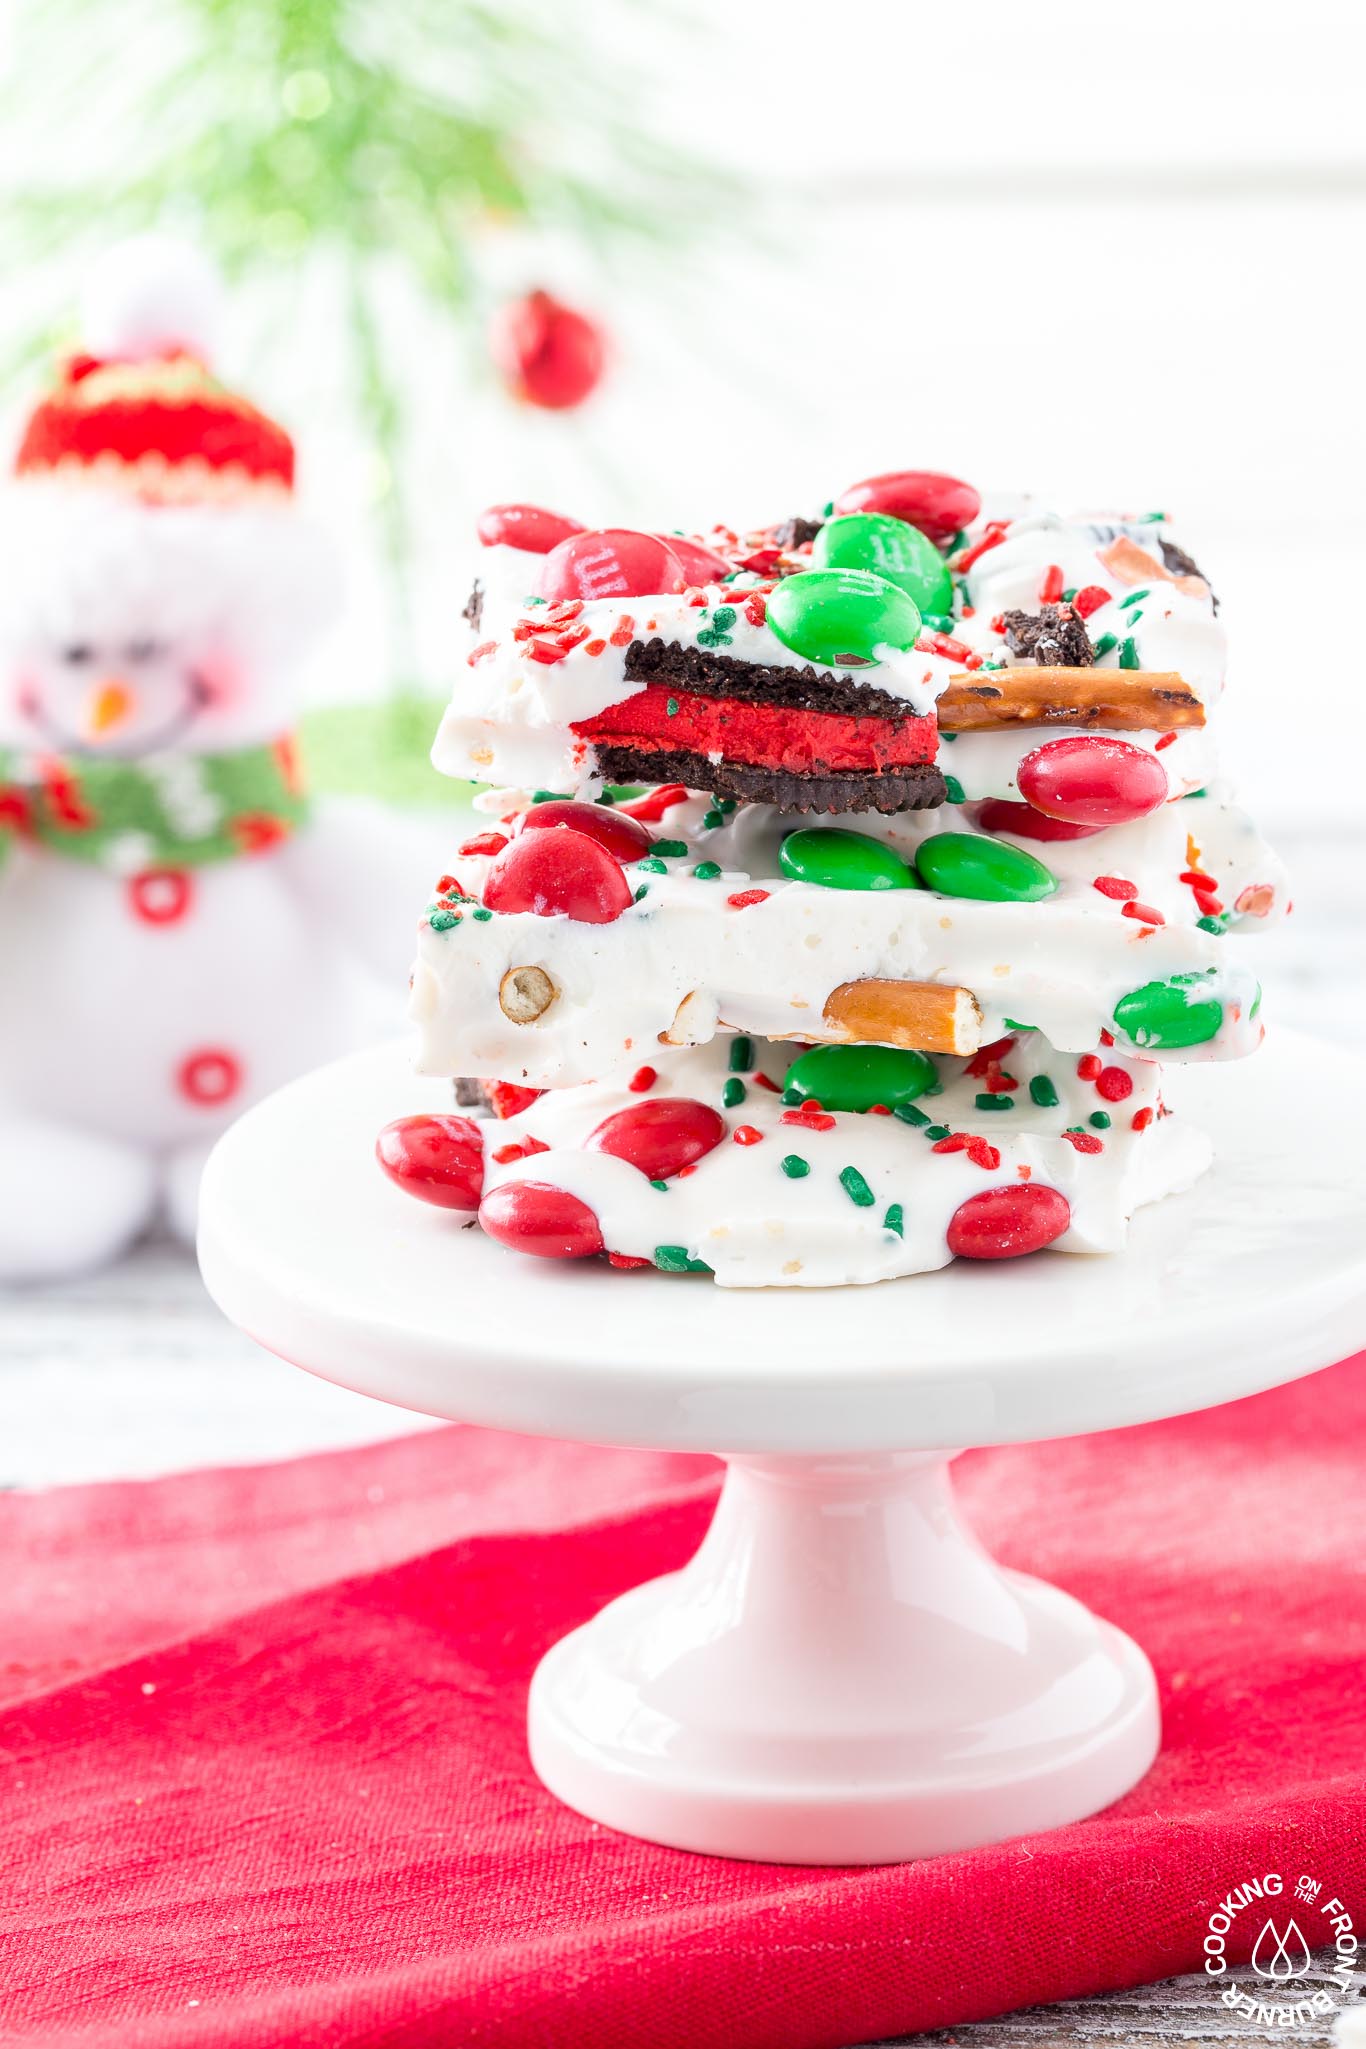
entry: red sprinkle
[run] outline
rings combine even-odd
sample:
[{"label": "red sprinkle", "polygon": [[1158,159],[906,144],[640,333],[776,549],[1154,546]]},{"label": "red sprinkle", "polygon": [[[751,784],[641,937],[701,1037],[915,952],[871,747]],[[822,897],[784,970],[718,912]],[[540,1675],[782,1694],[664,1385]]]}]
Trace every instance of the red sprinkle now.
[{"label": "red sprinkle", "polygon": [[1046,603],[1055,603],[1061,598],[1064,587],[1064,575],[1061,567],[1055,563],[1047,567],[1040,585],[1039,594],[1040,601]]},{"label": "red sprinkle", "polygon": [[876,1103],[869,1106],[868,1114],[875,1114],[883,1116],[890,1116],[891,1113],[890,1106],[880,1103]]},{"label": "red sprinkle", "polygon": [[[608,644],[606,640],[601,638],[594,638],[587,642],[584,649],[586,655],[592,657],[598,657],[604,652]],[[648,1261],[631,1259],[626,1261],[625,1256],[609,1255],[609,1260],[616,1262],[619,1258],[624,1263],[631,1265],[649,1265]]]},{"label": "red sprinkle", "polygon": [[743,1146],[750,1146],[762,1142],[763,1134],[756,1128],[751,1125],[737,1126],[732,1134],[734,1142]]},{"label": "red sprinkle", "polygon": [[1102,1064],[1098,1055],[1088,1054],[1080,1057],[1077,1063],[1076,1072],[1079,1078],[1088,1081],[1093,1081],[1098,1078],[1102,1070]]},{"label": "red sprinkle", "polygon": [[1203,916],[1214,916],[1222,912],[1223,906],[1220,900],[1217,896],[1201,889],[1194,892],[1196,905]]},{"label": "red sprinkle", "polygon": [[528,645],[527,652],[531,659],[542,665],[552,665],[564,659],[568,650],[554,642],[537,639],[533,639]]},{"label": "red sprinkle", "polygon": [[1099,1034],[1100,1043],[1106,1047],[1112,1047],[1115,1043],[1114,1035],[1105,1029],[1102,1029]]},{"label": "red sprinkle", "polygon": [[761,1072],[754,1072],[749,1078],[756,1084],[773,1093],[782,1094],[780,1085]]},{"label": "red sprinkle", "polygon": [[1154,744],[1154,751],[1161,751],[1173,744],[1178,736],[1176,731],[1169,731],[1159,736]]},{"label": "red sprinkle", "polygon": [[1192,888],[1214,891],[1217,887],[1215,879],[1194,867],[1180,873],[1179,880]]},{"label": "red sprinkle", "polygon": [[436,895],[463,894],[462,886],[455,876],[448,874],[444,874],[437,879],[435,886]]},{"label": "red sprinkle", "polygon": [[746,599],[744,609],[747,620],[756,627],[761,626],[766,622],[766,601],[763,595],[754,592]]},{"label": "red sprinkle", "polygon": [[1124,1100],[1131,1094],[1134,1086],[1132,1076],[1122,1068],[1111,1066],[1103,1069],[1096,1081],[1097,1092],[1105,1101],[1116,1102]]},{"label": "red sprinkle", "polygon": [[977,1078],[986,1074],[1013,1050],[1016,1042],[1014,1036],[1008,1035],[980,1048],[963,1071],[968,1077]]},{"label": "red sprinkle", "polygon": [[799,1108],[788,1109],[783,1112],[781,1120],[784,1124],[794,1125],[811,1130],[827,1130],[835,1128],[835,1116],[813,1109],[809,1104]]},{"label": "red sprinkle", "polygon": [[1152,907],[1139,902],[1126,902],[1123,906],[1123,914],[1139,920],[1144,923],[1155,927],[1165,924],[1165,919],[1162,913]]},{"label": "red sprinkle", "polygon": [[1005,522],[990,522],[982,538],[955,560],[953,567],[958,574],[964,574],[988,550],[1000,544],[1005,538]]},{"label": "red sprinkle", "polygon": [[510,1143],[494,1151],[492,1157],[497,1164],[504,1164],[530,1157],[549,1150],[549,1145],[529,1136],[522,1141]]},{"label": "red sprinkle", "polygon": [[497,642],[492,639],[479,645],[467,656],[468,665],[474,666],[482,659],[496,650]]},{"label": "red sprinkle", "polygon": [[1138,898],[1138,886],[1131,881],[1115,876],[1101,876],[1094,879],[1093,887],[1103,895],[1109,898],[1123,901]]},{"label": "red sprinkle", "polygon": [[622,614],[609,637],[610,644],[615,647],[626,647],[635,636],[635,623],[632,616]]},{"label": "red sprinkle", "polygon": [[[478,835],[461,845],[458,851],[461,856],[494,856],[501,852],[509,843],[507,835],[493,831]],[[446,887],[455,887],[453,880],[448,880]]]},{"label": "red sprinkle", "polygon": [[685,786],[680,783],[668,783],[660,786],[639,799],[616,807],[626,815],[645,823],[659,823],[665,811],[686,798],[688,793]]},{"label": "red sprinkle", "polygon": [[1079,590],[1073,602],[1073,609],[1084,620],[1110,601],[1110,593],[1102,587],[1091,585]]},{"label": "red sprinkle", "polygon": [[1103,1145],[1100,1138],[1084,1132],[1065,1131],[1061,1134],[1079,1153],[1091,1155],[1103,1152]]},{"label": "red sprinkle", "polygon": [[728,907],[736,909],[743,909],[768,900],[770,892],[763,889],[750,889],[733,894],[726,899]]},{"label": "red sprinkle", "polygon": [[1153,1108],[1145,1106],[1134,1113],[1131,1122],[1131,1128],[1136,1132],[1140,1132],[1148,1128],[1153,1120]]},{"label": "red sprinkle", "polygon": [[948,1154],[963,1151],[973,1163],[987,1171],[993,1171],[1000,1165],[1000,1150],[980,1136],[952,1132],[945,1138],[935,1143],[931,1149],[936,1153]]},{"label": "red sprinkle", "polygon": [[651,1267],[653,1262],[643,1257],[631,1256],[613,1252],[609,1252],[607,1256],[609,1264],[613,1267],[621,1270],[640,1269]]},{"label": "red sprinkle", "polygon": [[633,1092],[642,1093],[650,1089],[657,1079],[657,1071],[649,1065],[642,1065],[631,1078],[627,1087]]}]

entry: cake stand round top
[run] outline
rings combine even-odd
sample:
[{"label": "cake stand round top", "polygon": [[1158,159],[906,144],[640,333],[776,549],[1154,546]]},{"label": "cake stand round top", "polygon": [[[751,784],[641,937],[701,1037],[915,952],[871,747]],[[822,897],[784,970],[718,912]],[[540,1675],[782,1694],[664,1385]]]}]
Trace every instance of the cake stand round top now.
[{"label": "cake stand round top", "polygon": [[1249,1062],[1168,1071],[1168,1094],[1213,1134],[1217,1163],[1192,1191],[1138,1213],[1125,1254],[1086,1257],[1050,1254],[837,1290],[723,1289],[706,1279],[523,1258],[390,1186],[373,1162],[374,1135],[392,1116],[451,1107],[449,1084],[413,1079],[403,1045],[358,1054],[298,1081],[250,1111],[218,1144],[202,1183],[200,1254],[207,1285],[227,1315],[269,1349],[315,1374],[414,1410],[488,1426],[627,1446],[795,1454],[950,1448],[1059,1436],[1132,1423],[1216,1404],[1332,1363],[1366,1339],[1366,1177],[1361,1174],[1366,1105],[1336,1084],[1345,1061],[1322,1044],[1286,1034]]}]

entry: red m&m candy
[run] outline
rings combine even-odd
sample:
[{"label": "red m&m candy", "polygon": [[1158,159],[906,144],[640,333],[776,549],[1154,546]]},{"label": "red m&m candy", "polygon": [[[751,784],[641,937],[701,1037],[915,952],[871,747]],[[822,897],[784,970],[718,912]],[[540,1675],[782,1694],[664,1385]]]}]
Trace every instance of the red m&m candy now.
[{"label": "red m&m candy", "polygon": [[605,1119],[585,1141],[588,1148],[604,1151],[629,1162],[652,1180],[665,1180],[708,1154],[725,1136],[725,1123],[716,1110],[695,1099],[657,1098],[631,1106]]},{"label": "red m&m candy", "polygon": [[912,524],[933,541],[944,542],[969,524],[981,510],[981,496],[974,487],[949,475],[934,472],[912,471],[881,474],[847,488],[833,503],[836,514],[863,512],[888,514]]},{"label": "red m&m candy", "polygon": [[1101,735],[1078,735],[1049,742],[1023,757],[1016,772],[1020,794],[1037,810],[1057,819],[1098,828],[1132,821],[1156,810],[1167,798],[1169,789],[1166,771],[1155,756],[1127,742]]},{"label": "red m&m candy", "polygon": [[395,1120],[384,1127],[376,1142],[376,1156],[385,1173],[405,1192],[435,1206],[469,1212],[479,1208],[483,1177],[483,1140],[478,1125],[469,1118],[452,1115],[414,1115]]},{"label": "red m&m candy", "polygon": [[530,552],[546,554],[563,541],[584,530],[582,523],[534,505],[513,503],[489,506],[477,517],[476,530],[480,541],[484,546],[504,545]]},{"label": "red m&m candy", "polygon": [[689,580],[673,546],[651,534],[625,529],[583,530],[558,543],[546,557],[540,581],[540,595],[553,602],[677,594],[685,589]]},{"label": "red m&m candy", "polygon": [[1070,1205],[1061,1192],[1042,1183],[1028,1182],[990,1188],[965,1200],[955,1211],[947,1230],[948,1249],[957,1257],[983,1260],[1013,1258],[1040,1250],[1062,1236],[1070,1225]]},{"label": "red m&m candy", "polygon": [[601,1253],[605,1248],[597,1218],[585,1202],[565,1191],[542,1182],[513,1180],[493,1188],[479,1206],[478,1221],[483,1230],[503,1245],[538,1257],[554,1259],[578,1259]]},{"label": "red m&m candy", "polygon": [[674,535],[655,536],[678,558],[689,585],[698,586],[724,579],[731,571],[731,564],[715,551],[685,537]]},{"label": "red m&m candy", "polygon": [[548,828],[565,827],[587,836],[620,862],[635,861],[648,853],[653,840],[646,828],[635,820],[608,807],[565,799],[552,799],[533,806],[522,815],[515,828],[516,835]]},{"label": "red m&m candy", "polygon": [[485,883],[484,902],[488,909],[507,913],[530,912],[539,916],[565,915],[580,922],[603,924],[614,921],[632,902],[632,891],[620,863],[597,840],[563,825],[551,831],[521,832],[495,860]]},{"label": "red m&m candy", "polygon": [[984,803],[978,815],[978,829],[989,834],[1004,833],[1041,842],[1056,842],[1083,839],[1103,830],[1101,826],[1074,823],[1047,815],[1027,803],[992,798]]}]

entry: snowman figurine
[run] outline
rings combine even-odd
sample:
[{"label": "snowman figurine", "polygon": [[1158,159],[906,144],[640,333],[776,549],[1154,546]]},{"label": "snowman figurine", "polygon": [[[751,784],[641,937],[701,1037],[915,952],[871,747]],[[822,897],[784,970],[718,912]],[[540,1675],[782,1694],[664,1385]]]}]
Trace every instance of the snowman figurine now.
[{"label": "snowman figurine", "polygon": [[84,327],[89,352],[68,360],[23,430],[13,481],[0,492],[0,1281],[57,1278],[110,1260],[159,1217],[191,1237],[201,1165],[217,1134],[253,1100],[355,1041],[365,931],[406,926],[371,831],[311,813],[291,733],[295,673],[303,648],[336,610],[331,552],[294,504],[294,447],[282,427],[216,380],[206,366],[219,281],[196,253],[149,236],[111,253],[92,279]]}]

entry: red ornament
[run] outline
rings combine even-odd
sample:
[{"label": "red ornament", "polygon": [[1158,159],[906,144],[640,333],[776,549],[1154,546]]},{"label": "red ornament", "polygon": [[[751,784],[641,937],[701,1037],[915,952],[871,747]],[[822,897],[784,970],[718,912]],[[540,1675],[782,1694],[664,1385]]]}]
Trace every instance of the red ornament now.
[{"label": "red ornament", "polygon": [[636,1104],[606,1118],[590,1135],[584,1145],[628,1161],[653,1181],[666,1179],[697,1163],[725,1137],[725,1122],[716,1110],[698,1100],[678,1098],[658,1098]]},{"label": "red ornament", "polygon": [[129,878],[128,891],[132,911],[140,921],[155,926],[177,923],[189,912],[193,899],[193,881],[189,873],[179,869],[150,869]]},{"label": "red ornament", "polygon": [[489,340],[494,363],[513,397],[546,409],[569,409],[583,402],[599,382],[604,368],[605,350],[603,333],[593,321],[542,290],[535,290],[501,308],[493,324]]},{"label": "red ornament", "polygon": [[1100,735],[1080,735],[1048,742],[1022,758],[1016,776],[1021,795],[1038,810],[1056,819],[1099,828],[1130,822],[1158,809],[1168,796],[1167,773],[1154,756],[1126,742]]},{"label": "red ornament", "polygon": [[629,529],[585,530],[558,544],[546,557],[540,581],[540,595],[553,603],[577,599],[596,600],[617,597],[675,595],[686,589],[688,580],[679,557],[669,544],[652,535]]},{"label": "red ornament", "polygon": [[177,1087],[182,1096],[197,1107],[218,1107],[230,1101],[242,1085],[243,1073],[241,1063],[235,1055],[223,1048],[204,1048],[187,1055],[178,1068],[176,1076]]},{"label": "red ornament", "polygon": [[1086,838],[1102,830],[1102,826],[1078,824],[1051,817],[1027,803],[993,798],[984,803],[978,816],[978,828],[986,834],[1005,833],[1042,842],[1067,841]]},{"label": "red ornament", "polygon": [[527,552],[546,554],[561,542],[584,530],[582,523],[534,505],[514,503],[495,505],[485,509],[478,517],[475,529],[483,546],[505,545]]},{"label": "red ornament", "polygon": [[1013,1258],[1040,1250],[1062,1236],[1070,1226],[1070,1204],[1059,1191],[1043,1183],[1029,1182],[986,1189],[961,1203],[948,1224],[947,1247],[956,1257],[985,1260]]},{"label": "red ornament", "polygon": [[478,1220],[482,1229],[505,1246],[538,1257],[554,1259],[578,1259],[602,1253],[604,1245],[597,1218],[587,1204],[567,1192],[541,1182],[514,1179],[492,1189],[479,1206]]},{"label": "red ornament", "polygon": [[483,1180],[483,1140],[478,1124],[465,1116],[427,1114],[402,1117],[384,1126],[376,1141],[376,1157],[384,1172],[406,1193],[435,1206],[466,1212],[478,1210]]},{"label": "red ornament", "polygon": [[655,535],[679,560],[689,585],[700,586],[722,580],[731,573],[732,564],[713,550],[687,538],[676,535]]},{"label": "red ornament", "polygon": [[516,835],[540,829],[566,827],[591,839],[622,863],[634,861],[648,854],[653,839],[643,825],[608,807],[565,799],[552,799],[533,806],[521,816],[514,830]]},{"label": "red ornament", "polygon": [[952,476],[932,472],[911,471],[884,474],[861,481],[845,490],[833,503],[836,515],[859,512],[888,514],[914,525],[931,540],[942,543],[972,523],[982,509],[980,495],[974,487]]},{"label": "red ornament", "polygon": [[605,848],[582,832],[561,826],[550,833],[535,831],[517,836],[496,860],[486,879],[483,902],[491,910],[510,913],[529,912],[539,916],[566,915],[576,921],[599,925],[615,921],[632,903],[632,892],[621,865]]}]

